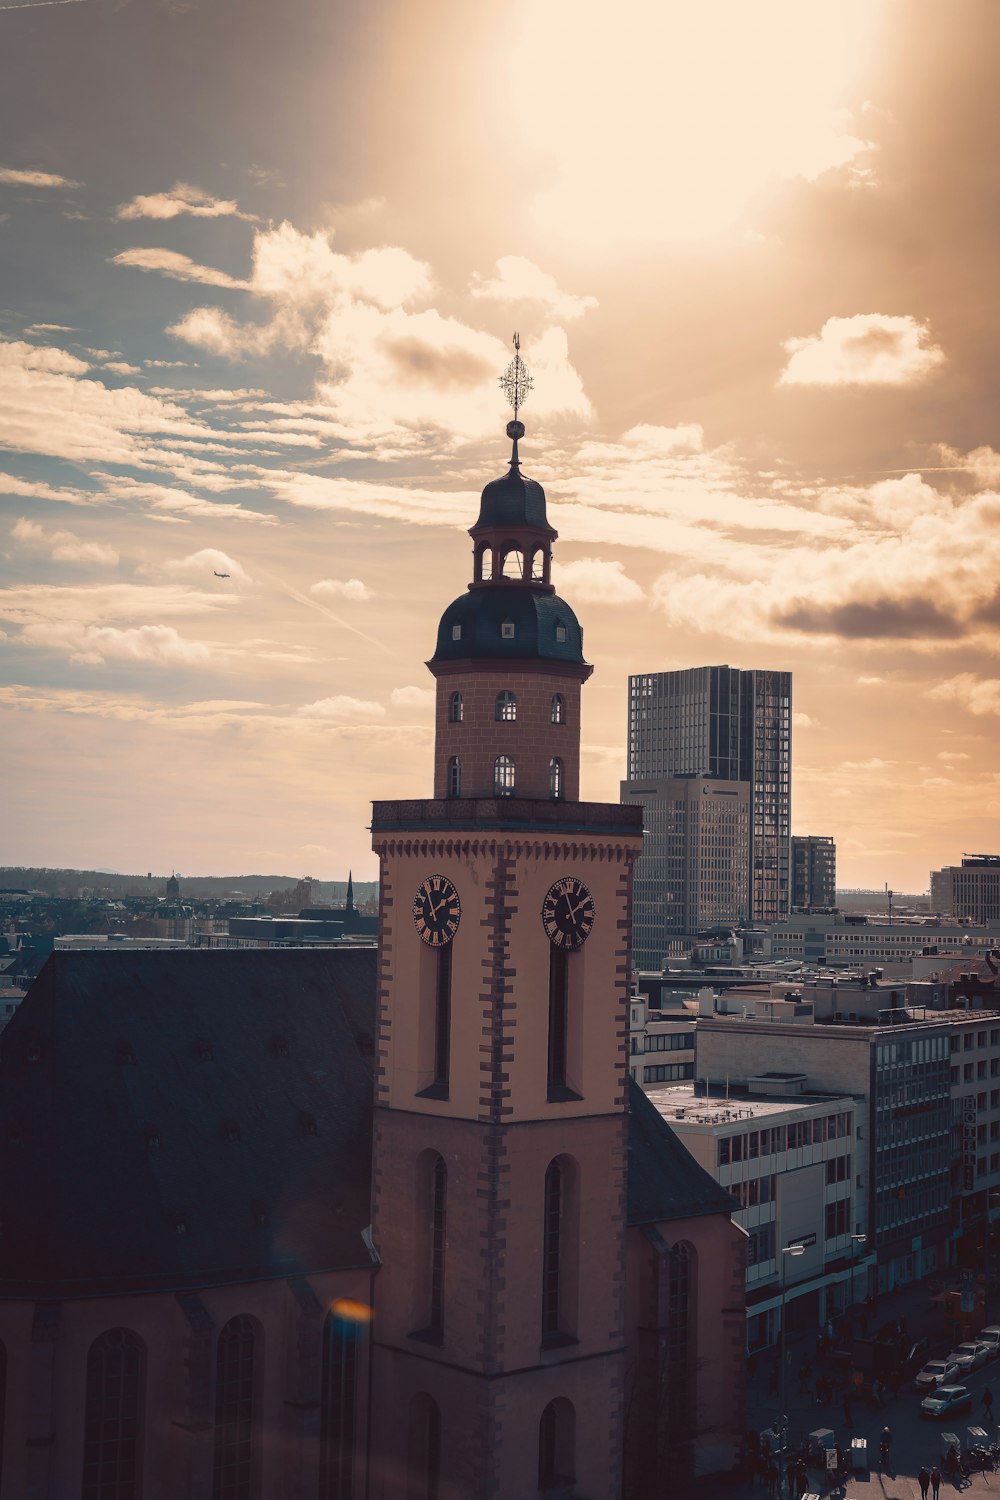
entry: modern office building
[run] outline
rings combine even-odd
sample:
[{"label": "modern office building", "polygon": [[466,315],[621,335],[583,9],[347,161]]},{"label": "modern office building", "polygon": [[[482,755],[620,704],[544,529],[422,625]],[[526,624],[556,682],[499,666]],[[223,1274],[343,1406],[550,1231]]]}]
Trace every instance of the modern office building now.
[{"label": "modern office building", "polygon": [[[633,785],[666,778],[691,775],[748,784],[750,815],[746,878],[748,916],[755,922],[775,922],[787,914],[790,902],[791,672],[712,666],[631,676],[629,685],[628,782]],[[651,863],[661,856],[651,836],[637,870],[637,892],[641,891]]]},{"label": "modern office building", "polygon": [[830,911],[836,907],[836,846],[833,838],[822,836],[793,836],[791,842],[792,909],[797,912]]},{"label": "modern office building", "polygon": [[665,937],[696,933],[711,927],[745,925],[748,915],[747,878],[750,830],[750,788],[747,782],[715,780],[701,776],[681,776],[649,781],[622,782],[621,802],[643,805],[644,854],[640,860],[633,907],[633,961],[638,969],[658,970],[667,951]]},{"label": "modern office building", "polygon": [[1000,922],[1000,854],[988,855],[964,855],[960,866],[946,867],[930,874],[931,909],[940,915],[978,924]]}]

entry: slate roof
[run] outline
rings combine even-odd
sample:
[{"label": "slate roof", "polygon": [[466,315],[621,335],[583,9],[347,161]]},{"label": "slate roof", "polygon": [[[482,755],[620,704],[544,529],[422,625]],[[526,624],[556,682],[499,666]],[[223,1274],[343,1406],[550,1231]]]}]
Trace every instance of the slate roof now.
[{"label": "slate roof", "polygon": [[629,1226],[635,1226],[714,1214],[729,1215],[741,1206],[693,1157],[634,1080],[630,1079],[629,1100],[630,1110],[627,1155],[627,1209]]},{"label": "slate roof", "polygon": [[[515,580],[473,587],[451,603],[442,616],[439,625],[433,662],[478,659],[521,661],[528,658],[585,665],[583,654],[583,631],[573,610],[565,601],[541,587],[534,589]],[[505,639],[502,633],[503,622],[510,620],[514,625],[514,635]],[[462,626],[459,639],[452,638],[454,625]],[[565,633],[565,640],[558,639],[557,630],[561,625]]]},{"label": "slate roof", "polygon": [[376,953],[373,949],[57,952],[51,956],[0,1041],[0,1295],[53,1297],[201,1286],[370,1264],[362,1233],[370,1221],[370,1158]]}]

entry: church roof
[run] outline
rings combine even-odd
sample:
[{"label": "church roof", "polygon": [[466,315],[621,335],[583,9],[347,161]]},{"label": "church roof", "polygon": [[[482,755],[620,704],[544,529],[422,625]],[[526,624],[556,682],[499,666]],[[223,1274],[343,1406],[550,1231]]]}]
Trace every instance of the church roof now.
[{"label": "church roof", "polygon": [[630,1079],[627,1178],[628,1224],[632,1226],[717,1214],[731,1214],[741,1206],[693,1157],[634,1080]]},{"label": "church roof", "polygon": [[507,474],[488,483],[482,491],[480,513],[475,525],[471,530],[472,535],[486,528],[497,528],[517,531],[526,527],[543,531],[554,537],[556,533],[547,521],[545,492],[541,484],[521,474],[519,466],[512,462]]},{"label": "church roof", "polygon": [[[432,662],[475,659],[512,660],[538,659],[584,665],[582,629],[572,608],[555,594],[518,583],[500,583],[471,589],[454,601],[445,611],[439,624],[436,647]],[[513,631],[503,634],[504,623],[513,624]],[[457,626],[461,632],[457,639],[453,632]]]},{"label": "church roof", "polygon": [[0,1039],[0,1295],[49,1297],[184,1288],[370,1264],[362,1232],[369,1223],[376,951],[372,949],[67,952],[53,953]]}]

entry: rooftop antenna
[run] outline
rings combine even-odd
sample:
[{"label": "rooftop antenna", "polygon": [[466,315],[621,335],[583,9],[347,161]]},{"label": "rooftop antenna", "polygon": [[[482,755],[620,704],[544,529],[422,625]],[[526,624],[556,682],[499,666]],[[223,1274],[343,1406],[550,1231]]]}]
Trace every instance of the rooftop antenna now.
[{"label": "rooftop antenna", "polygon": [[892,925],[892,903],[895,892],[889,888],[886,883],[885,887],[888,903],[888,925]]},{"label": "rooftop antenna", "polygon": [[512,467],[519,467],[518,440],[524,436],[525,430],[524,424],[519,419],[519,411],[533,387],[533,380],[520,356],[520,342],[519,333],[515,330],[512,342],[515,353],[514,358],[507,366],[499,382],[504,393],[514,412],[514,419],[507,424],[506,432],[513,442],[511,461]]}]

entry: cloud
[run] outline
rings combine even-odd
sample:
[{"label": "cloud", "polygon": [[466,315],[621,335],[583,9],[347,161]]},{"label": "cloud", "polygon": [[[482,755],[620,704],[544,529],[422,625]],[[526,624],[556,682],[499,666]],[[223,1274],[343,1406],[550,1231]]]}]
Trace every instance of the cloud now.
[{"label": "cloud", "polygon": [[362,580],[353,578],[346,580],[326,579],[320,580],[311,586],[310,593],[320,598],[340,598],[358,602],[366,602],[374,597],[372,591]]},{"label": "cloud", "polygon": [[621,562],[587,557],[557,565],[554,572],[557,588],[569,598],[584,603],[621,605],[644,599],[641,586],[627,575]]},{"label": "cloud", "polygon": [[473,297],[509,303],[537,302],[558,318],[571,321],[598,305],[597,299],[590,295],[578,296],[561,291],[553,277],[524,256],[508,255],[497,259],[494,276],[489,279],[475,274],[470,289]]},{"label": "cloud", "polygon": [[837,604],[818,605],[798,599],[784,609],[778,608],[772,613],[776,623],[807,634],[834,635],[847,639],[953,639],[964,633],[961,621],[929,599],[897,599],[883,597],[870,600],[853,600]]},{"label": "cloud", "polygon": [[104,368],[107,372],[125,377],[142,373],[139,367],[128,363],[124,361],[109,361],[105,363]]},{"label": "cloud", "polygon": [[250,585],[253,581],[240,563],[224,552],[213,548],[204,548],[182,559],[165,560],[147,570],[173,578],[214,586],[216,573],[227,573],[231,581]]},{"label": "cloud", "polygon": [[829,318],[818,335],[787,339],[784,346],[790,357],[778,381],[778,385],[910,385],[922,380],[943,364],[945,357],[941,349],[930,343],[929,328],[909,315],[897,316],[873,313]]},{"label": "cloud", "polygon": [[211,500],[174,487],[117,475],[107,475],[104,480],[106,493],[114,498],[147,507],[161,519],[169,518],[184,521],[203,519],[220,522],[229,520],[271,526],[278,524],[278,518],[270,513],[256,511],[235,503]]},{"label": "cloud", "polygon": [[972,757],[968,753],[957,751],[946,750],[937,753],[937,759],[944,761],[972,760]]},{"label": "cloud", "polygon": [[429,713],[433,712],[436,701],[436,690],[432,687],[420,687],[413,685],[393,689],[390,695],[390,703],[391,707]]},{"label": "cloud", "polygon": [[43,481],[25,480],[0,472],[0,494],[23,496],[40,500],[82,506],[98,504],[104,498],[98,491],[51,486]]},{"label": "cloud", "polygon": [[873,757],[865,761],[844,761],[839,768],[843,771],[881,771],[891,768],[896,762],[889,760],[885,760],[879,757]]},{"label": "cloud", "polygon": [[982,679],[969,672],[959,674],[936,685],[928,690],[926,696],[933,701],[955,703],[975,716],[1000,715],[1000,679]]},{"label": "cloud", "polygon": [[116,217],[124,221],[146,218],[166,220],[182,215],[210,218],[231,217],[251,221],[256,216],[240,212],[236,200],[219,200],[194,185],[178,182],[167,192],[148,195],[139,195],[117,208]]},{"label": "cloud", "polygon": [[807,729],[816,727],[817,721],[808,714],[801,711],[794,711],[792,717],[793,727],[801,729]]},{"label": "cloud", "polygon": [[166,617],[187,617],[225,609],[236,596],[214,591],[198,591],[180,584],[147,584],[112,583],[89,587],[81,586],[22,585],[0,590],[0,618],[23,627],[43,626],[51,623],[81,625],[159,621]]},{"label": "cloud", "polygon": [[335,695],[301,707],[300,713],[307,717],[336,720],[372,720],[384,717],[387,711],[382,704],[371,700],[364,700],[345,695]]},{"label": "cloud", "polygon": [[66,351],[56,348],[36,346],[23,341],[7,340],[0,338],[0,368],[5,370],[16,369],[67,375],[83,375],[91,367],[84,361]]},{"label": "cloud", "polygon": [[147,625],[125,629],[72,623],[40,623],[23,627],[20,640],[31,646],[67,654],[73,662],[96,665],[111,660],[142,662],[157,665],[201,665],[209,662],[214,652],[204,643],[187,640],[172,627],[161,625]]},{"label": "cloud", "polygon": [[12,527],[12,536],[28,547],[44,550],[55,560],[116,566],[119,560],[119,552],[110,545],[85,541],[69,531],[61,530],[47,533],[41,525],[22,517]]},{"label": "cloud", "polygon": [[36,187],[71,189],[81,187],[80,183],[56,174],[27,169],[0,168],[0,184],[17,185]]},{"label": "cloud", "polygon": [[225,288],[246,289],[250,282],[233,277],[221,270],[198,264],[185,255],[167,248],[130,248],[110,258],[110,264],[157,272],[175,280]]}]

